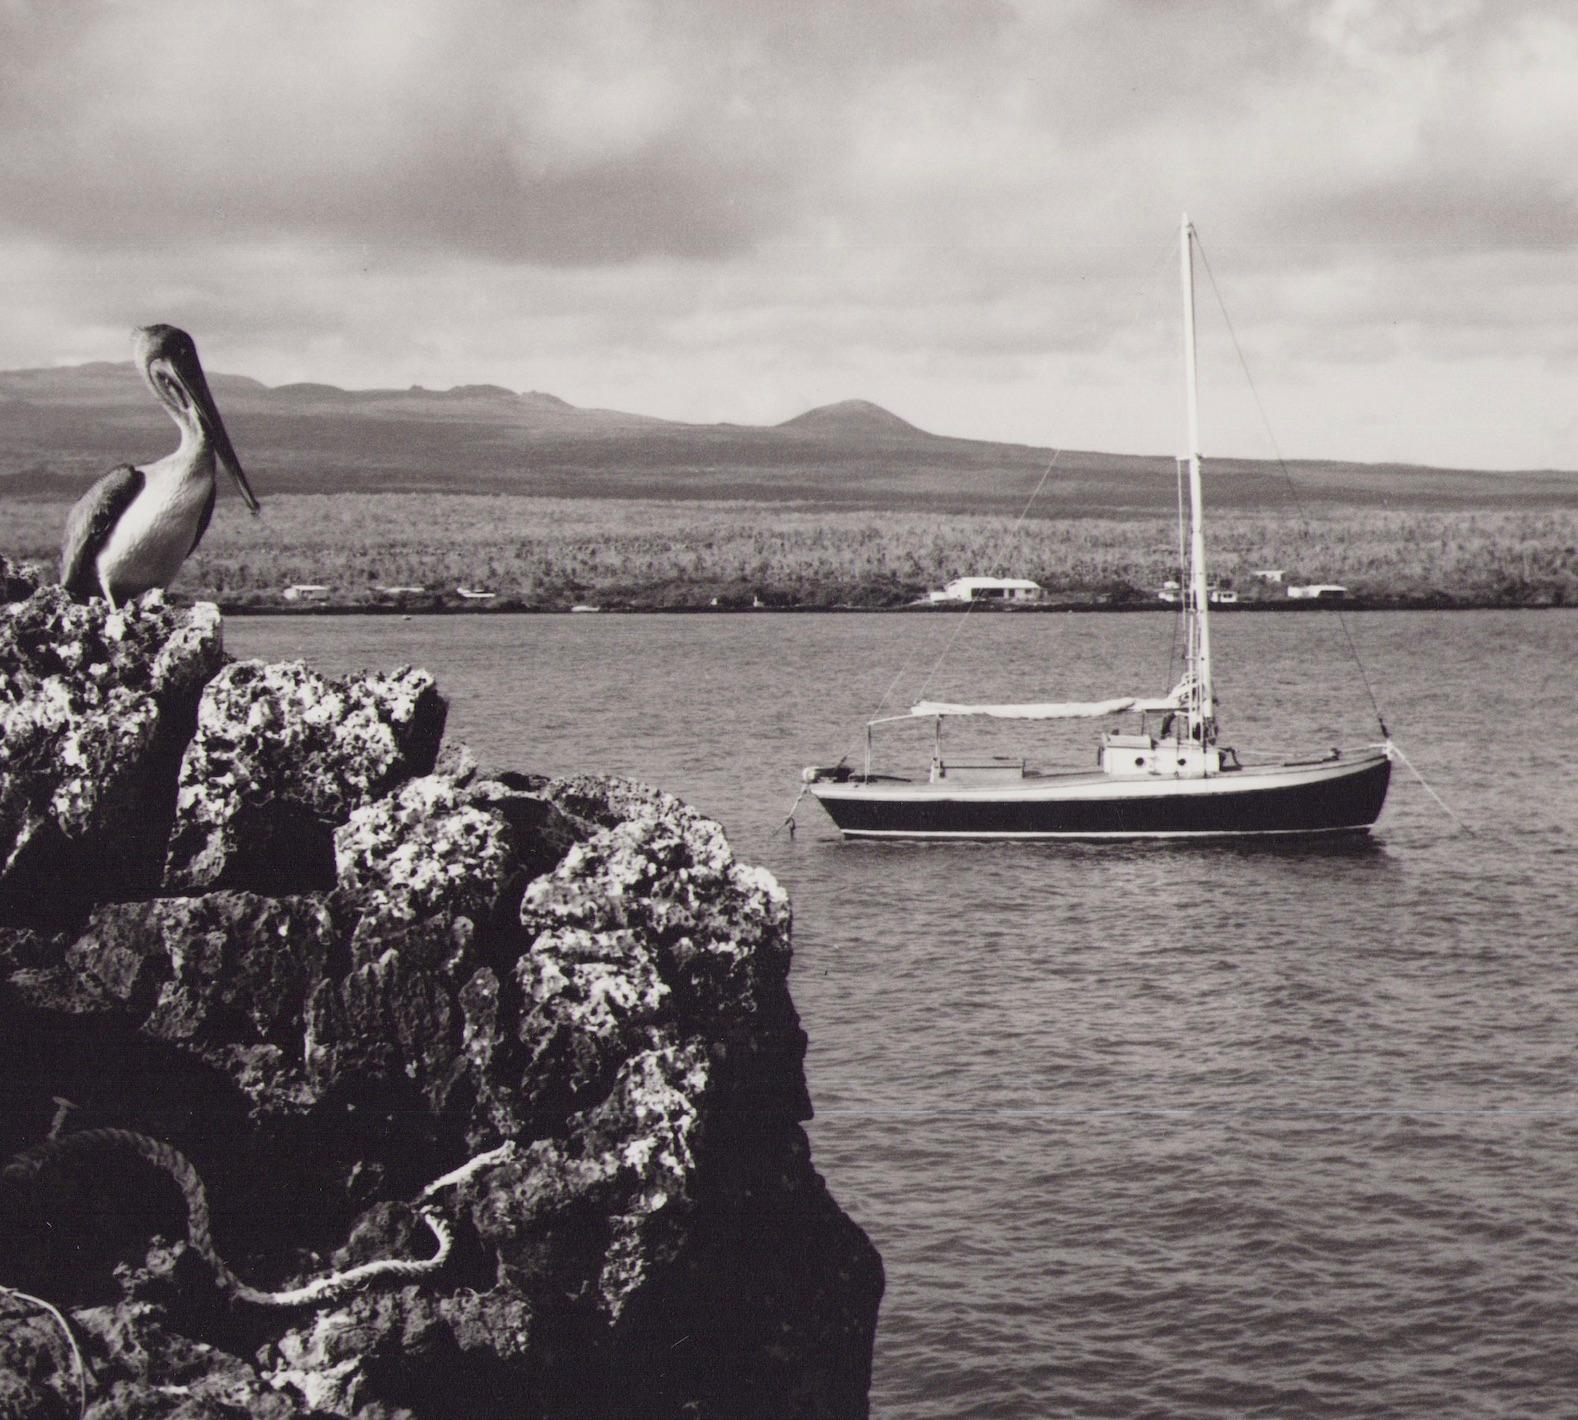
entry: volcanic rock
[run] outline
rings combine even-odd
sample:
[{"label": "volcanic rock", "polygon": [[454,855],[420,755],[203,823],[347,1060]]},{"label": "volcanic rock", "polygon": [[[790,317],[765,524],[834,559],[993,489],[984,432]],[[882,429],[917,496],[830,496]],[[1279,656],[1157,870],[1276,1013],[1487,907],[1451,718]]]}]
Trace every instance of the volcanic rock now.
[{"label": "volcanic rock", "polygon": [[[0,749],[12,893],[0,907],[0,1159],[0,1229],[8,1239],[4,1281],[63,1308],[89,1361],[89,1416],[433,1418],[864,1416],[882,1267],[868,1240],[834,1203],[809,1160],[803,1034],[789,993],[790,905],[770,873],[738,862],[718,826],[665,793],[628,781],[483,773],[461,748],[438,749],[444,703],[423,671],[327,680],[299,665],[219,664],[217,614],[144,600],[117,612],[71,605],[47,587],[0,611],[0,708],[23,732]],[[0,1415],[76,1415],[73,1367],[58,1327],[24,1299],[0,1297]],[[419,1264],[300,1306],[259,1306],[229,1295],[206,1251],[208,1235],[235,1275],[267,1292],[390,1259]],[[429,1272],[434,1239],[426,1209],[454,1236],[452,1250]],[[196,1228],[192,1179],[200,1180],[212,1229]],[[105,850],[115,833],[141,844],[117,863]],[[123,783],[122,756],[144,767]]]},{"label": "volcanic rock", "polygon": [[446,707],[428,673],[412,669],[331,681],[299,663],[272,665],[251,661],[228,664],[207,686],[198,709],[197,727],[181,766],[175,825],[169,846],[164,883],[169,891],[199,891],[220,887],[249,887],[264,891],[298,891],[327,886],[332,879],[332,831],[349,813],[412,776],[432,769],[442,734]]},{"label": "volcanic rock", "polygon": [[[57,925],[79,918],[95,898],[136,895],[157,886],[163,843],[174,809],[174,770],[191,729],[198,693],[223,660],[219,616],[212,604],[177,611],[155,593],[110,613],[103,604],[78,605],[59,587],[42,587],[6,604],[0,617],[0,920]],[[0,580],[12,594],[28,585],[8,564]]]}]

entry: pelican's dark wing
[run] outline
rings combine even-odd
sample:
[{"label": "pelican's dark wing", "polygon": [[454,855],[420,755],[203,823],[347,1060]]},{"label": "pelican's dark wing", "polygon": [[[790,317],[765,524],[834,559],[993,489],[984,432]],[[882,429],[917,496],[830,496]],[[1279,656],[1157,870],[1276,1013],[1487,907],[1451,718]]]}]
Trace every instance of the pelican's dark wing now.
[{"label": "pelican's dark wing", "polygon": [[83,601],[104,594],[98,579],[96,560],[117,520],[142,489],[145,481],[142,471],[130,465],[122,465],[103,476],[76,503],[69,514],[61,554],[61,582],[70,596]]},{"label": "pelican's dark wing", "polygon": [[208,527],[215,505],[217,493],[217,481],[210,479],[209,492],[202,508],[187,556],[189,557],[196,549]]}]

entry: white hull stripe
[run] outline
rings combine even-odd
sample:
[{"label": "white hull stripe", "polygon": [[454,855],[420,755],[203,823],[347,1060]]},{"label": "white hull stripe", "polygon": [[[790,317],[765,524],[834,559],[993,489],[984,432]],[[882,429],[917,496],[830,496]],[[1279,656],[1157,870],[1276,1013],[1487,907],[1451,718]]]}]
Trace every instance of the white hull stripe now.
[{"label": "white hull stripe", "polygon": [[917,841],[943,839],[980,840],[1004,839],[1027,840],[1081,840],[1193,839],[1236,837],[1311,836],[1317,834],[1337,834],[1369,832],[1370,824],[1355,824],[1314,829],[1301,828],[1181,831],[1089,832],[1017,832],[929,830],[925,831],[846,829],[840,831],[848,838],[877,838],[908,839]]}]

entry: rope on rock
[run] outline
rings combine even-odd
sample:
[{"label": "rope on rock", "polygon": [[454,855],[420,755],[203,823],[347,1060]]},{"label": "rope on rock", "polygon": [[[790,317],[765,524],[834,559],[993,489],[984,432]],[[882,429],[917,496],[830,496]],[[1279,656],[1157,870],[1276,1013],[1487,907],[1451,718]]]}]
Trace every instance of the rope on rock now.
[{"label": "rope on rock", "polygon": [[47,1300],[4,1284],[0,1284],[0,1294],[41,1309],[49,1314],[65,1338],[72,1358],[79,1402],[79,1416],[86,1414],[88,1399],[89,1369],[76,1337],[65,1315],[55,1306]]},{"label": "rope on rock", "polygon": [[[447,1261],[452,1243],[452,1229],[433,1207],[419,1204],[417,1209],[437,1241],[437,1251],[427,1259],[381,1259],[314,1279],[301,1287],[274,1292],[254,1288],[237,1277],[217,1251],[212,1241],[210,1212],[205,1187],[191,1162],[171,1145],[128,1129],[100,1128],[59,1136],[16,1156],[0,1173],[6,1181],[17,1181],[37,1175],[49,1162],[93,1153],[104,1148],[125,1149],[172,1176],[188,1207],[188,1244],[207,1262],[222,1290],[234,1298],[260,1306],[282,1308],[328,1303],[384,1277],[421,1278],[437,1272]],[[441,1187],[461,1181],[504,1154],[496,1149],[430,1184],[420,1196],[424,1200]]]},{"label": "rope on rock", "polygon": [[503,1144],[482,1153],[426,1185],[418,1196],[419,1200],[426,1200],[442,1190],[464,1183],[488,1167],[508,1161],[514,1157],[517,1149],[514,1140],[506,1140]]}]

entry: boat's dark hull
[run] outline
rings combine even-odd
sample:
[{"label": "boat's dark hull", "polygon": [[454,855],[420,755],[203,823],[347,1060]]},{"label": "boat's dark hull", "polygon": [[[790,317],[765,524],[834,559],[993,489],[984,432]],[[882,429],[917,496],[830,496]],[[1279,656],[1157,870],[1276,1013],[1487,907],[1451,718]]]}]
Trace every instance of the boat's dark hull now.
[{"label": "boat's dark hull", "polygon": [[811,789],[845,836],[921,839],[982,838],[1116,839],[1336,833],[1366,831],[1380,814],[1389,782],[1391,760],[1380,751],[1350,760],[1237,771],[1195,780],[1111,780],[1092,775],[1065,780],[1027,780],[1004,786],[951,789],[945,785],[884,781],[814,784]]}]

